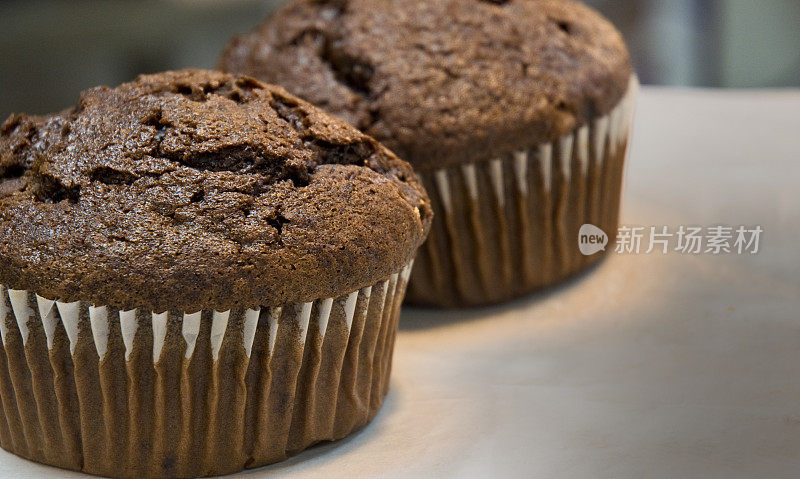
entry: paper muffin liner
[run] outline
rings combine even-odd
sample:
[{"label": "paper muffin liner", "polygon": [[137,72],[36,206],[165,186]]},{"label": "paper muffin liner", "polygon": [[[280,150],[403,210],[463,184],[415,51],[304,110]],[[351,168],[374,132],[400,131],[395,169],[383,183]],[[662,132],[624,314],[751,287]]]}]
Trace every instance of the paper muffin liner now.
[{"label": "paper muffin liner", "polygon": [[602,228],[613,242],[618,222],[624,167],[639,81],[633,76],[624,97],[611,112],[551,143],[541,144],[529,150],[516,151],[510,156],[418,173],[432,200],[435,220],[427,242],[420,248],[406,301],[415,304],[450,307],[487,304],[510,299],[554,283],[586,268],[600,259],[603,255],[583,256],[578,247],[578,231],[584,223]]},{"label": "paper muffin liner", "polygon": [[28,291],[12,290],[0,285],[0,332],[3,340],[0,355],[0,447],[40,463],[112,477],[189,477],[224,474],[279,461],[319,441],[336,440],[365,425],[377,413],[387,392],[399,312],[412,264],[384,281],[340,297],[252,310],[219,312],[206,310],[195,313],[128,311],[81,302],[67,303],[44,298]]}]

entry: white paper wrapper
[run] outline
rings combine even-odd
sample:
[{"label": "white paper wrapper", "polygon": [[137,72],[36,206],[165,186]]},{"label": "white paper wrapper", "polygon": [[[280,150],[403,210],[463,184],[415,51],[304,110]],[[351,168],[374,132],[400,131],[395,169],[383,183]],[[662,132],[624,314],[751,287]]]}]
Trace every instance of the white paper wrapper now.
[{"label": "white paper wrapper", "polygon": [[587,223],[600,227],[613,239],[617,228],[624,166],[638,86],[637,78],[632,76],[627,94],[610,113],[558,140],[504,157],[419,173],[432,201],[435,218],[430,236],[419,252],[407,299],[410,303],[449,307],[487,304],[509,299],[554,283],[595,263],[603,255],[583,256],[578,249],[578,229]]},{"label": "white paper wrapper", "polygon": [[0,446],[25,458],[52,465],[111,477],[188,477],[224,474],[279,461],[319,441],[336,440],[365,425],[377,412],[388,389],[392,354],[400,307],[411,270],[410,265],[387,280],[344,296],[257,310],[194,313],[126,311],[79,302],[67,303],[45,299],[31,292],[10,290],[0,284],[0,401]]}]

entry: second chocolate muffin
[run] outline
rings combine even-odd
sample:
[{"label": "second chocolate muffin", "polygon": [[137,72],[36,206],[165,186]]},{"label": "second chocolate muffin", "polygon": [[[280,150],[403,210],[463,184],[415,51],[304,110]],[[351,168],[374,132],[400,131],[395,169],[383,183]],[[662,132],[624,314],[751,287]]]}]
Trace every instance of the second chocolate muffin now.
[{"label": "second chocolate muffin", "polygon": [[437,217],[429,240],[423,247],[410,285],[409,300],[415,303],[448,306],[475,305],[502,301],[553,283],[589,266],[601,257],[580,255],[577,232],[586,222],[604,229],[612,239],[617,226],[624,160],[636,83],[623,38],[609,22],[582,4],[563,0],[345,0],[331,1],[295,0],[283,7],[252,32],[235,38],[221,57],[221,69],[246,73],[278,84],[350,122],[388,146],[414,166],[431,194]]}]

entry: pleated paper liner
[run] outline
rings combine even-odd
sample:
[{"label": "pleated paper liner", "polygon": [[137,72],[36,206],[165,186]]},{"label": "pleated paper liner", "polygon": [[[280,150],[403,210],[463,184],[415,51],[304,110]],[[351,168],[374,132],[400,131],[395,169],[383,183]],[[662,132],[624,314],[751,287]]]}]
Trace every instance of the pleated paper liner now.
[{"label": "pleated paper liner", "polygon": [[45,299],[31,292],[0,288],[0,330],[3,339],[0,355],[0,447],[36,462],[112,477],[188,477],[226,474],[279,461],[320,441],[337,440],[364,426],[377,413],[387,392],[399,312],[411,269],[411,264],[387,280],[340,297],[257,310],[161,314],[140,310],[126,311],[79,302],[67,303]]},{"label": "pleated paper liner", "polygon": [[637,79],[632,77],[627,94],[610,113],[554,142],[539,145],[528,151],[519,151],[507,157],[418,173],[431,198],[435,219],[429,238],[418,254],[407,297],[408,303],[449,307],[488,304],[507,300],[552,284],[586,268],[600,259],[603,255],[583,256],[578,247],[578,231],[583,224],[592,224],[601,228],[613,243],[618,223],[624,166],[638,85]]}]

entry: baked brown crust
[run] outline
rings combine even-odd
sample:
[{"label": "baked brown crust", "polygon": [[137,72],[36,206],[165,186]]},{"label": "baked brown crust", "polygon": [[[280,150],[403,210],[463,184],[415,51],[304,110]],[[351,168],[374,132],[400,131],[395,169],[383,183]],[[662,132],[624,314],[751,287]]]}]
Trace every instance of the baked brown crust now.
[{"label": "baked brown crust", "polygon": [[278,88],[247,78],[198,69],[142,76],[116,88],[99,87],[83,92],[76,108],[49,117],[12,115],[0,129],[0,284],[64,301],[80,300],[128,309],[142,307],[155,311],[246,308],[340,296],[388,277],[409,262],[429,231],[432,214],[427,197],[411,167],[368,136]]},{"label": "baked brown crust", "polygon": [[252,32],[234,38],[220,59],[220,69],[244,73],[287,87],[293,93],[345,119],[384,144],[421,171],[467,162],[483,161],[558,138],[608,112],[623,98],[632,72],[629,56],[620,33],[598,13],[579,3],[562,0],[294,0],[276,12]]}]

